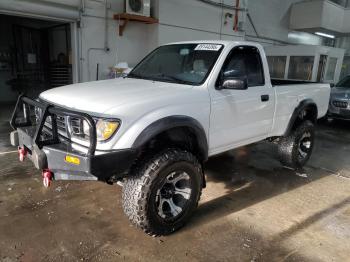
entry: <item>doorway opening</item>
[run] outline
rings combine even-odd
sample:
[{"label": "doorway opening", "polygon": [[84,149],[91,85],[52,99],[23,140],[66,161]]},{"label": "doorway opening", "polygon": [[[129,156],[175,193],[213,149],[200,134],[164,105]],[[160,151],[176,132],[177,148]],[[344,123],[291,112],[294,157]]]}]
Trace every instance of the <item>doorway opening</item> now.
[{"label": "doorway opening", "polygon": [[31,97],[37,97],[41,92],[51,88],[66,85],[72,83],[72,59],[71,28],[69,23],[50,21],[6,15],[0,15],[0,32],[1,36],[0,43],[0,103],[10,103],[16,100],[18,94],[25,94]]}]

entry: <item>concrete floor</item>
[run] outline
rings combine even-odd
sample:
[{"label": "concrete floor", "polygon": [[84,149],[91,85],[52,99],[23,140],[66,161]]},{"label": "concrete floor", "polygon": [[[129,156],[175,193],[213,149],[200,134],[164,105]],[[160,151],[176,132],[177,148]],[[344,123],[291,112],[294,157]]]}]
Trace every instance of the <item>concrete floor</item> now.
[{"label": "concrete floor", "polygon": [[34,169],[29,161],[18,163],[16,153],[2,153],[14,150],[7,144],[9,127],[4,117],[7,113],[2,109],[0,115],[0,225],[0,261],[117,261],[121,260],[132,261],[350,261],[350,123],[337,123],[320,126],[317,131],[317,144],[311,160],[302,172],[297,172],[283,168],[276,159],[274,146],[264,143],[250,146],[213,158],[207,163],[206,172],[208,182],[197,211],[189,223],[182,229],[171,236],[156,238],[149,237],[129,224],[121,209],[121,188],[96,182],[55,182],[49,190],[42,187],[40,172]]}]

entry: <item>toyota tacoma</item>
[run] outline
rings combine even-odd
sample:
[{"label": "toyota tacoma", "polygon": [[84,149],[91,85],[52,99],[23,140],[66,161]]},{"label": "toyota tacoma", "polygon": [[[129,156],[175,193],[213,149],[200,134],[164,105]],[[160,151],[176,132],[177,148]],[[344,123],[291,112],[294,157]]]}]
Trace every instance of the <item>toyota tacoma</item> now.
[{"label": "toyota tacoma", "polygon": [[264,140],[275,142],[278,146],[279,157],[282,164],[291,168],[301,168],[309,159],[314,146],[314,128],[316,121],[327,113],[331,86],[324,84],[285,80],[271,80],[265,54],[261,45],[248,42],[218,41],[194,41],[173,43],[160,46],[148,55],[124,78],[75,84],[52,89],[44,92],[35,100],[22,95],[18,99],[11,121],[14,130],[10,135],[12,145],[18,146],[20,161],[29,158],[38,169],[42,170],[44,185],[49,186],[52,180],[98,180],[109,184],[118,183],[123,185],[122,192],[123,209],[130,221],[150,235],[165,235],[175,231],[185,224],[197,206],[205,180],[203,165],[210,157],[232,149]]}]

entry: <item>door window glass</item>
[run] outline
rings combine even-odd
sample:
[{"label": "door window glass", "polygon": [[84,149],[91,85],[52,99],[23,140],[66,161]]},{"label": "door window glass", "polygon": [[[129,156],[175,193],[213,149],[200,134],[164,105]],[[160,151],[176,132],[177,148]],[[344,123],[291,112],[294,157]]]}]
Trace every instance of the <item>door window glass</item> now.
[{"label": "door window glass", "polygon": [[264,85],[264,76],[261,58],[260,54],[257,48],[253,47],[248,47],[243,46],[234,48],[232,52],[229,56],[224,65],[222,73],[224,78],[232,77],[233,78],[246,78],[248,86],[257,86]]}]

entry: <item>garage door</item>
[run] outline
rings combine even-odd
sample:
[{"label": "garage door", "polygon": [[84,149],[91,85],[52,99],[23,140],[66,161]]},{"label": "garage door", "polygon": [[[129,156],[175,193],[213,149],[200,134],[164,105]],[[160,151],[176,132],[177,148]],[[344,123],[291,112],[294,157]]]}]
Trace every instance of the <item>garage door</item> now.
[{"label": "garage door", "polygon": [[79,16],[79,0],[61,0],[58,5],[56,1],[51,0],[39,1],[33,1],[11,0],[0,0],[0,13],[4,14],[13,15],[24,16],[44,19],[42,18],[51,19],[65,21],[74,21],[78,20]]}]

